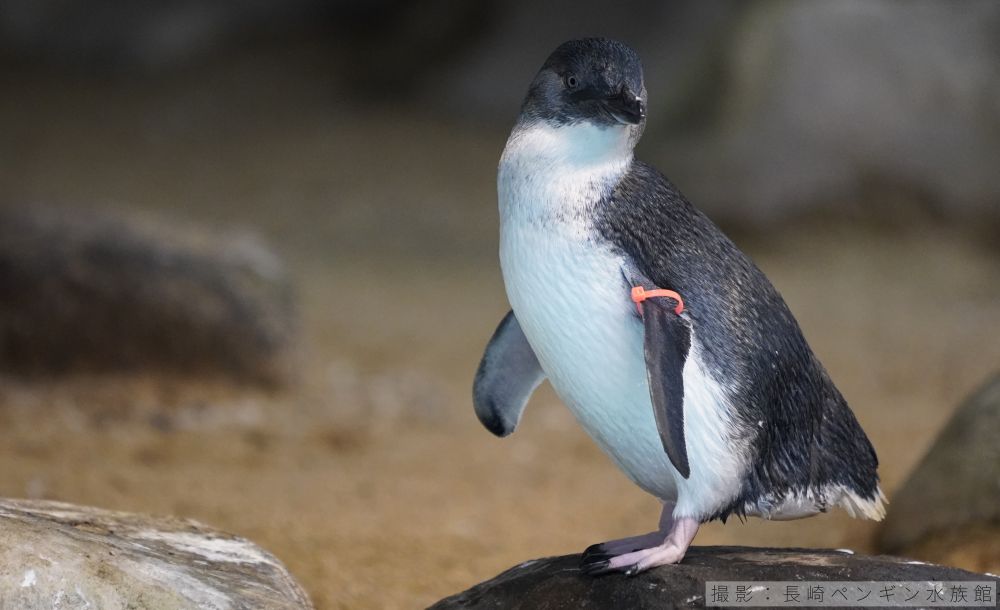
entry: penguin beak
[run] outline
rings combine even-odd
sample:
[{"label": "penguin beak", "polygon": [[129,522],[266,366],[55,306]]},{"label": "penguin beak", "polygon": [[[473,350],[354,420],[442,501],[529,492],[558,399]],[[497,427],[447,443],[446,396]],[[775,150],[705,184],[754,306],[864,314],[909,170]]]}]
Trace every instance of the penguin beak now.
[{"label": "penguin beak", "polygon": [[645,117],[645,106],[640,96],[633,93],[627,88],[623,88],[617,94],[600,100],[600,104],[603,110],[621,124],[632,125],[639,124]]}]

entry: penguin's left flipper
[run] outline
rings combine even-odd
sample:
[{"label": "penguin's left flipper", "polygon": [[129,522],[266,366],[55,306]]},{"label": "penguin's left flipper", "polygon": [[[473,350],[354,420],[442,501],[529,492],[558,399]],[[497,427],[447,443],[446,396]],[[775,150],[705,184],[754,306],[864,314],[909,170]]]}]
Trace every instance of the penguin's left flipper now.
[{"label": "penguin's left flipper", "polygon": [[491,432],[500,437],[510,435],[516,427],[531,394],[544,379],[545,375],[512,310],[503,318],[488,344],[476,374],[473,387],[473,399],[476,414],[483,425]]},{"label": "penguin's left flipper", "polygon": [[[688,322],[674,311],[678,303],[669,297],[650,297],[639,304],[644,325],[644,351],[648,381],[655,419],[663,446],[672,464],[685,479],[691,476],[684,433],[684,395],[683,370],[690,347],[691,333]],[[640,281],[632,285],[650,285],[649,281]]]}]

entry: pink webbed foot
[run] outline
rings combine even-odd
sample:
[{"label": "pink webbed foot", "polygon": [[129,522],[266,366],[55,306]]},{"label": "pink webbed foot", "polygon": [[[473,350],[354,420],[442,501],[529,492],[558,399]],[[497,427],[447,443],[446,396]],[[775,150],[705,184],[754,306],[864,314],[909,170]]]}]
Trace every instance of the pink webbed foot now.
[{"label": "pink webbed foot", "polygon": [[665,502],[662,508],[657,530],[646,534],[608,541],[592,545],[583,552],[580,565],[581,569],[588,573],[600,573],[606,571],[610,559],[617,556],[657,546],[663,541],[673,526],[673,518],[674,502]]},{"label": "pink webbed foot", "polygon": [[[595,575],[619,571],[629,575],[634,575],[654,567],[677,563],[682,560],[699,527],[699,521],[686,517],[674,520],[665,536],[660,532],[595,546],[599,549],[604,548],[604,552],[594,551],[588,555],[586,551],[580,567],[586,574]],[[649,544],[644,548],[630,551],[629,546],[639,542]]]}]

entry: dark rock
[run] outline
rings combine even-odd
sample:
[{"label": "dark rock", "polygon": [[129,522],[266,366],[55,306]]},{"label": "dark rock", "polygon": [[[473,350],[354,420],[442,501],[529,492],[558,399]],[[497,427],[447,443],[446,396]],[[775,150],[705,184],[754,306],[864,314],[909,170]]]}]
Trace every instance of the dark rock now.
[{"label": "dark rock", "polygon": [[579,569],[580,555],[573,555],[528,561],[466,591],[440,601],[430,608],[441,610],[452,608],[542,608],[549,610],[565,608],[654,608],[705,607],[706,581],[984,581],[1000,579],[952,568],[884,556],[864,556],[835,550],[731,547],[692,547],[681,564],[654,569],[632,577],[616,574],[600,577],[586,577]]},{"label": "dark rock", "polygon": [[892,505],[878,538],[879,547],[888,552],[898,552],[921,542],[939,532],[953,532],[962,528],[1000,525],[1000,375],[997,375],[961,405],[899,491],[891,496]]},{"label": "dark rock", "polygon": [[55,608],[101,608],[106,610],[132,608],[263,608],[279,610],[304,610],[313,608],[305,592],[275,557],[248,540],[213,530],[197,522],[171,518],[158,518],[54,502],[0,499],[0,606],[28,610]]},{"label": "dark rock", "polygon": [[271,384],[286,379],[298,326],[290,281],[279,259],[250,234],[217,235],[78,210],[41,208],[0,209],[0,367],[20,373],[60,373],[75,370],[94,371],[150,369],[185,374],[224,375]]}]

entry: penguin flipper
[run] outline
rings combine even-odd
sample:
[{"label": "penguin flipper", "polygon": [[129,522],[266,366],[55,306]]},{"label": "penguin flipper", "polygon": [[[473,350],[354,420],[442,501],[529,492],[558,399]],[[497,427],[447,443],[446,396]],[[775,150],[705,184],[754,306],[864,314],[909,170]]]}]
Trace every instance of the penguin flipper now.
[{"label": "penguin flipper", "polygon": [[684,430],[684,395],[683,370],[690,346],[690,329],[687,322],[673,310],[676,304],[672,299],[659,297],[646,299],[641,303],[644,326],[644,350],[648,381],[658,431],[664,448],[672,464],[686,480],[690,475],[690,467],[687,454]]},{"label": "penguin flipper", "polygon": [[511,310],[501,321],[486,348],[475,377],[473,388],[473,399],[475,411],[481,423],[491,432],[500,437],[510,435],[516,427],[531,394],[544,379],[545,375],[514,314]]}]

